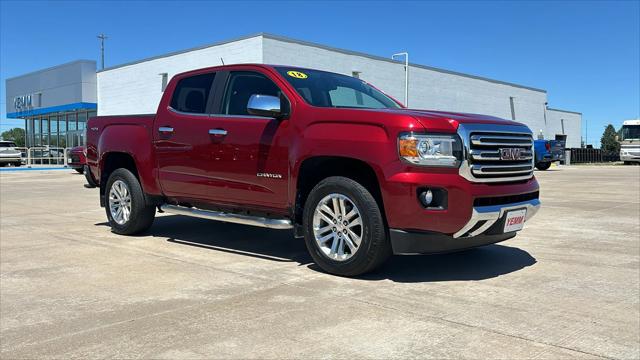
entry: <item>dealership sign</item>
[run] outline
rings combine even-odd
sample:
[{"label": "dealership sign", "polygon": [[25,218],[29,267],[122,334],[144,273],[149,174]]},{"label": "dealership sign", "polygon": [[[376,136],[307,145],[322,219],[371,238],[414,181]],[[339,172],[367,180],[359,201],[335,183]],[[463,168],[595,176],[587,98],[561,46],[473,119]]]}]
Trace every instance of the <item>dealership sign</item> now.
[{"label": "dealership sign", "polygon": [[30,94],[26,95],[18,96],[14,97],[14,107],[16,111],[23,111],[28,110],[34,107],[34,100],[35,94]]}]

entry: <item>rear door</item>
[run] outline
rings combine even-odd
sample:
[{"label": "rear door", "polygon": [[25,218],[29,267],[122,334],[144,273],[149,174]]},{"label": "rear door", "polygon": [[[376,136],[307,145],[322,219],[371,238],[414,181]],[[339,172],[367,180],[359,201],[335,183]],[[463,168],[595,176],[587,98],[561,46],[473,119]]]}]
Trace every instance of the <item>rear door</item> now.
[{"label": "rear door", "polygon": [[159,109],[154,125],[154,144],[157,163],[159,182],[165,195],[171,197],[203,200],[207,201],[216,200],[209,191],[212,186],[216,186],[218,180],[210,177],[210,165],[216,156],[217,146],[208,132],[212,127],[209,115],[214,105],[218,75],[214,72],[207,72],[184,77],[177,82],[167,109]]}]

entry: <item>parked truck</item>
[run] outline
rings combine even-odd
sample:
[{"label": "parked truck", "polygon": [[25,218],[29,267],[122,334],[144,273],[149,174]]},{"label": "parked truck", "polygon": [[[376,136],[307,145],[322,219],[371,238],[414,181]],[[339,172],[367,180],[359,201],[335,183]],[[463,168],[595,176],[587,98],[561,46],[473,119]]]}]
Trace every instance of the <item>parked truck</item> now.
[{"label": "parked truck", "polygon": [[136,234],[151,228],[157,209],[164,212],[276,229],[293,229],[294,237],[303,237],[311,257],[323,270],[337,275],[354,276],[374,269],[392,254],[439,253],[496,243],[513,237],[539,209],[539,187],[534,175],[533,139],[531,129],[520,123],[482,115],[406,109],[397,101],[360,79],[328,72],[284,66],[245,64],[209,68],[178,74],[168,83],[155,114],[93,117],[89,120],[86,152],[90,175],[100,187],[100,199],[113,232],[125,235]]},{"label": "parked truck", "polygon": [[540,170],[548,170],[553,162],[559,162],[563,160],[564,156],[564,142],[557,140],[549,140],[541,139],[534,141],[534,148],[535,160],[534,158],[535,167]]},{"label": "parked truck", "polygon": [[84,173],[86,163],[85,148],[84,146],[78,146],[70,149],[67,160],[67,166],[73,169],[80,174]]},{"label": "parked truck", "polygon": [[22,155],[21,151],[16,149],[16,144],[12,141],[8,141],[0,140],[0,167],[3,167],[7,165],[13,165],[17,167],[22,166]]}]

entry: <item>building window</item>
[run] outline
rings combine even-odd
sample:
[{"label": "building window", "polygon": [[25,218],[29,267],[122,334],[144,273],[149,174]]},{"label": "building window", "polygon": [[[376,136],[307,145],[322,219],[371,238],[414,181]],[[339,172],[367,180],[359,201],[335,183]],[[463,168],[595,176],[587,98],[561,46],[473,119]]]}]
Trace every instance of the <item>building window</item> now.
[{"label": "building window", "polygon": [[58,121],[58,117],[56,116],[51,116],[50,119],[50,137],[51,135],[50,145],[53,147],[57,147],[59,146]]},{"label": "building window", "polygon": [[516,121],[515,106],[514,101],[514,97],[510,97],[510,102],[511,116],[512,120]]},{"label": "building window", "polygon": [[161,92],[164,92],[167,86],[168,82],[168,73],[161,73],[159,74],[161,77]]}]

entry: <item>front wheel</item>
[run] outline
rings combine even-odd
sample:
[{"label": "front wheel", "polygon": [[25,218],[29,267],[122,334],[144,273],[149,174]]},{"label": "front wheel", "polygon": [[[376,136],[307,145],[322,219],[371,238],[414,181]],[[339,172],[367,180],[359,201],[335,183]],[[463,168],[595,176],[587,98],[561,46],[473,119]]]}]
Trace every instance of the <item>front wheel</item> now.
[{"label": "front wheel", "polygon": [[334,274],[342,276],[356,276],[370,271],[383,263],[391,254],[391,249],[388,234],[380,208],[370,192],[356,181],[343,177],[330,177],[323,180],[313,188],[305,204],[303,219],[305,242],[308,250],[317,265],[325,271]]},{"label": "front wheel", "polygon": [[550,168],[551,164],[551,162],[543,162],[539,163],[536,163],[535,166],[538,170],[546,170]]},{"label": "front wheel", "polygon": [[107,182],[105,192],[107,199],[105,208],[109,222],[113,232],[124,235],[133,235],[145,231],[152,225],[155,215],[155,206],[146,204],[143,191],[139,182],[133,173],[126,169],[121,168],[114,171],[110,176]]}]

